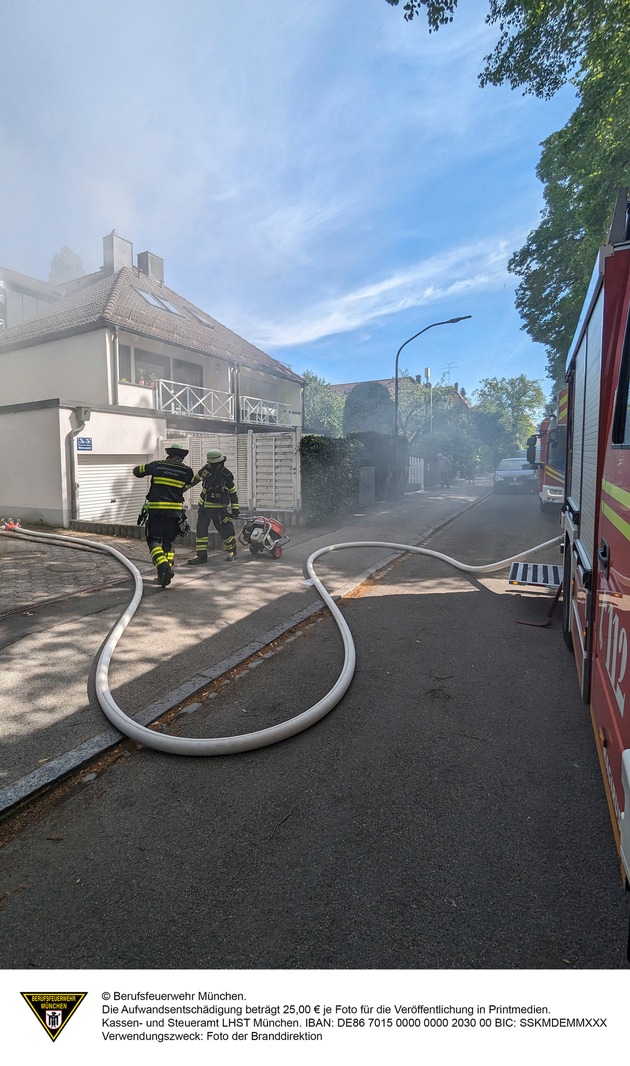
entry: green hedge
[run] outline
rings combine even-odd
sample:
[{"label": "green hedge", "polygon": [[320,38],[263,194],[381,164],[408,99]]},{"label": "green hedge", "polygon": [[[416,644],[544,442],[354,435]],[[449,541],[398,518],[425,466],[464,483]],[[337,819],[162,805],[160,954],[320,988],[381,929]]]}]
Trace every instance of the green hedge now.
[{"label": "green hedge", "polygon": [[312,435],[304,435],[300,444],[301,458],[302,499],[303,511],[307,524],[314,525],[336,515],[350,511],[355,506],[358,493],[359,469],[364,463],[364,447],[359,441]]}]

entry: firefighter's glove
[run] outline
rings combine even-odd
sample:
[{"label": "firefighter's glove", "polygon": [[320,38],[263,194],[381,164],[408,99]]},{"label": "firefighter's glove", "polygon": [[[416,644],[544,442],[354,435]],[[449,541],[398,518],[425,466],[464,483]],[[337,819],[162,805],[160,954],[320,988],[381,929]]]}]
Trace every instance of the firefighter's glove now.
[{"label": "firefighter's glove", "polygon": [[185,537],[191,530],[186,511],[182,510],[178,516],[178,537]]},{"label": "firefighter's glove", "polygon": [[149,510],[144,505],[138,516],[137,521],[137,525],[141,526],[145,525],[148,521],[149,517]]},{"label": "firefighter's glove", "polygon": [[232,506],[231,512],[233,518],[238,519],[239,515],[239,508],[234,506]]}]

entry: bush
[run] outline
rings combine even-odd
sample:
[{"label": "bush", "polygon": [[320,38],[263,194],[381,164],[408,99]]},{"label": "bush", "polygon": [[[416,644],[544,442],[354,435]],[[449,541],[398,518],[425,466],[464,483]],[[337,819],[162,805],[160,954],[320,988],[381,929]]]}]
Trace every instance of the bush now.
[{"label": "bush", "polygon": [[300,445],[303,509],[307,524],[314,525],[336,515],[350,511],[355,504],[358,493],[359,469],[364,464],[362,444],[358,441],[307,435],[302,437]]}]

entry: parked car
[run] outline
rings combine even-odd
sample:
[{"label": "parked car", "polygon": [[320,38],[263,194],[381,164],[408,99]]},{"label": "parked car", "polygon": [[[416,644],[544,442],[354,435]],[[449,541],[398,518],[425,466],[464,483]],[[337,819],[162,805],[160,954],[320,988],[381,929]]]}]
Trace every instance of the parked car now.
[{"label": "parked car", "polygon": [[501,460],[494,474],[493,482],[494,492],[499,493],[517,492],[532,493],[537,492],[538,486],[537,471],[523,458],[507,458]]}]

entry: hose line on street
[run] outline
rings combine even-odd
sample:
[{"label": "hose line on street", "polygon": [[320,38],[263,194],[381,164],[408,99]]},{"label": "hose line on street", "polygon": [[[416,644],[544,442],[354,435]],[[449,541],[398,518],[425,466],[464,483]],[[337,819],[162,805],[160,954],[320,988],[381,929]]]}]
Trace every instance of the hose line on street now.
[{"label": "hose line on street", "polygon": [[306,567],[309,576],[332,615],[340,633],[344,649],[344,663],[336,683],[321,700],[293,718],[268,728],[238,736],[202,739],[181,737],[157,732],[134,721],[116,704],[109,687],[109,670],[114,650],[137,609],[143,593],[143,579],[137,567],[118,550],[105,544],[71,536],[20,529],[13,532],[29,539],[59,542],[69,546],[108,553],[120,561],[133,575],[135,587],[131,601],[109,634],[98,659],[95,684],[98,701],[107,718],[120,732],[143,746],[166,753],[191,756],[229,755],[257,749],[285,740],[312,726],[336,706],[347,690],[353,678],[356,662],[355,648],[350,630],[339,608],[315,573],[314,563],[326,553],[347,549],[366,548],[385,548],[428,556],[443,561],[468,574],[490,574],[539,551],[559,544],[563,538],[559,536],[499,562],[483,565],[469,565],[432,550],[411,545],[379,541],[358,541],[329,545],[314,552],[307,560]]}]

